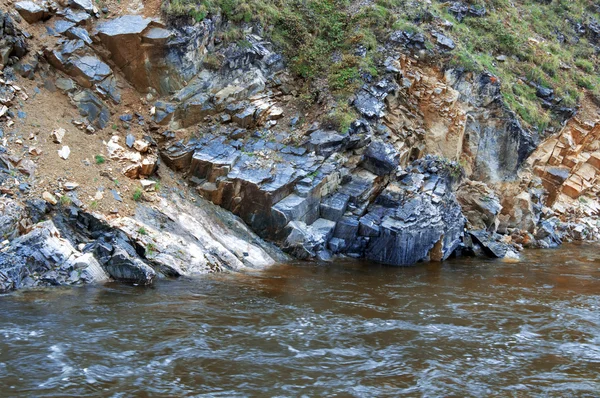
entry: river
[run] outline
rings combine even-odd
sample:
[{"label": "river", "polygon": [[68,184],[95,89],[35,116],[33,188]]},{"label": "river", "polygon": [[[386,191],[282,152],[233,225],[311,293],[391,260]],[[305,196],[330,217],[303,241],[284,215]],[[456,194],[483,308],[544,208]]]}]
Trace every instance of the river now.
[{"label": "river", "polygon": [[224,397],[296,397],[499,396],[598,396],[600,392],[600,247],[591,245],[566,245],[558,250],[526,251],[520,263],[458,258],[441,264],[425,264],[405,269],[350,261],[326,265],[307,263],[283,265],[264,271],[245,274],[214,274],[197,278],[160,281],[150,288],[118,284],[23,291],[0,296],[0,396],[79,396],[144,397],[191,396]]}]

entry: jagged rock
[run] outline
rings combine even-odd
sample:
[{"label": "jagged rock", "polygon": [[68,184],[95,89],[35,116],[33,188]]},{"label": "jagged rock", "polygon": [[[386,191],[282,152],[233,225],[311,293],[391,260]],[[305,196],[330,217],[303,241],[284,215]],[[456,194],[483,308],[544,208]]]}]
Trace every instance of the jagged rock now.
[{"label": "jagged rock", "polygon": [[15,8],[23,18],[30,24],[37,22],[43,19],[46,19],[50,17],[49,10],[45,7],[43,7],[36,3],[32,1],[20,1],[15,4]]},{"label": "jagged rock", "polygon": [[81,86],[90,88],[93,84],[98,83],[111,74],[111,70],[109,66],[94,56],[87,56],[80,57],[73,61],[73,67],[74,77]]},{"label": "jagged rock", "polygon": [[394,171],[398,168],[400,155],[396,150],[393,145],[377,140],[371,142],[363,155],[362,166],[366,169],[379,176],[386,175]]},{"label": "jagged rock", "polygon": [[336,222],[343,216],[345,212],[350,198],[349,195],[337,192],[322,201],[320,205],[320,214],[322,218]]},{"label": "jagged rock", "polygon": [[486,15],[486,8],[479,6],[469,6],[461,2],[456,1],[448,9],[449,12],[454,15],[460,23],[466,16],[477,17],[482,17]]},{"label": "jagged rock", "polygon": [[37,166],[36,165],[32,160],[28,159],[21,159],[16,166],[18,171],[28,176],[33,176],[35,172]]},{"label": "jagged rock", "polygon": [[54,29],[57,33],[62,34],[63,34],[68,30],[77,25],[73,22],[64,20],[57,20],[54,25]]},{"label": "jagged rock", "polygon": [[150,146],[148,142],[144,140],[135,140],[133,144],[134,149],[135,149],[141,153],[146,153],[149,149]]},{"label": "jagged rock", "polygon": [[534,211],[531,195],[527,192],[522,192],[515,196],[509,195],[505,195],[502,203],[502,207],[501,225],[500,229],[504,232],[509,228],[517,228],[523,231],[533,233],[539,218]]},{"label": "jagged rock", "polygon": [[82,116],[86,117],[89,122],[96,127],[101,129],[105,127],[109,120],[110,116],[110,112],[104,103],[94,94],[90,90],[86,89],[75,94],[72,98],[79,111]]},{"label": "jagged rock", "polygon": [[240,112],[232,116],[232,121],[237,124],[242,128],[249,128],[253,126],[254,122],[254,116],[256,111],[256,107],[250,106],[244,109]]},{"label": "jagged rock", "polygon": [[191,164],[192,158],[194,154],[195,148],[193,144],[189,144],[187,145],[182,142],[176,142],[175,144],[165,149],[160,152],[161,157],[167,166],[175,170],[180,171],[187,171]]},{"label": "jagged rock", "polygon": [[341,149],[344,144],[348,141],[348,137],[341,135],[334,131],[318,130],[311,134],[308,142],[305,147],[310,151],[314,151],[317,155],[328,156],[334,152]]},{"label": "jagged rock", "polygon": [[104,268],[111,277],[120,281],[146,285],[153,282],[156,276],[156,272],[149,266],[139,259],[132,256],[125,250],[123,248],[117,247],[112,254],[109,261],[104,266]]},{"label": "jagged rock", "polygon": [[485,183],[467,180],[459,186],[456,196],[462,208],[462,212],[466,217],[473,229],[487,230],[493,233],[498,229],[499,223],[498,217],[502,208],[500,200],[494,191],[489,188]]},{"label": "jagged rock", "polygon": [[80,185],[74,182],[68,182],[63,185],[65,186],[63,186],[66,191],[72,191],[78,188],[79,186]]},{"label": "jagged rock", "polygon": [[60,234],[52,221],[46,221],[36,225],[29,233],[13,240],[7,248],[0,252],[0,291],[12,290],[25,286],[40,286],[81,283],[85,280],[90,282],[105,280],[105,276],[91,257],[79,257],[78,253],[67,240],[61,239]]},{"label": "jagged rock", "polygon": [[145,44],[146,43],[158,45],[163,45],[173,36],[172,32],[166,29],[156,27],[152,27],[143,33],[142,40]]},{"label": "jagged rock", "polygon": [[93,4],[91,0],[69,0],[69,6],[75,9],[80,9],[85,11],[90,14],[94,13],[93,12]]},{"label": "jagged rock", "polygon": [[56,80],[56,87],[63,91],[69,93],[73,92],[77,90],[77,86],[73,80],[69,78],[60,78]]},{"label": "jagged rock", "polygon": [[169,123],[172,119],[175,112],[177,108],[174,104],[167,103],[159,101],[155,105],[155,109],[154,120],[157,124],[161,125],[165,125]]},{"label": "jagged rock", "polygon": [[426,41],[425,37],[422,33],[418,32],[398,31],[394,31],[390,36],[390,42],[397,44],[401,44],[411,49],[422,50],[426,48]]},{"label": "jagged rock", "polygon": [[306,259],[315,258],[319,252],[325,248],[326,244],[332,233],[336,223],[325,219],[320,219],[315,221],[313,225],[307,226],[304,222],[298,221],[291,221],[286,228],[290,232],[287,232],[287,237],[282,247],[284,251],[299,259]]},{"label": "jagged rock", "polygon": [[365,90],[361,90],[356,97],[354,101],[354,105],[360,114],[364,117],[369,119],[378,118],[382,118],[385,114],[386,105],[383,101]]},{"label": "jagged rock", "polygon": [[83,28],[75,26],[68,29],[65,33],[66,36],[72,39],[77,40],[82,40],[85,44],[90,45],[92,44],[92,41],[87,31]]},{"label": "jagged rock", "polygon": [[73,11],[72,9],[68,8],[60,12],[60,14],[64,16],[64,18],[71,22],[75,23],[77,25],[81,25],[86,23],[91,17],[87,12],[81,11]]},{"label": "jagged rock", "polygon": [[0,198],[0,238],[3,240],[7,239],[11,240],[17,237],[20,231],[19,226],[22,220],[27,217],[24,207],[17,202],[9,198]]},{"label": "jagged rock", "polygon": [[158,166],[158,159],[155,155],[150,155],[143,159],[141,163],[140,174],[140,175],[148,177],[149,176],[153,175],[156,170]]},{"label": "jagged rock", "polygon": [[514,253],[514,251],[510,245],[501,241],[501,237],[497,234],[493,234],[486,231],[480,231],[474,230],[469,232],[470,236],[474,239],[474,242],[482,246],[485,253],[490,257],[503,258],[512,253]]},{"label": "jagged rock", "polygon": [[498,79],[488,73],[484,73],[471,79],[468,75],[456,70],[446,72],[446,78],[452,87],[460,93],[459,99],[470,107],[469,116],[466,120],[464,137],[468,138],[463,145],[469,153],[474,154],[474,165],[471,179],[489,182],[509,181],[517,179],[517,172],[531,153],[535,150],[537,143],[537,137],[522,127],[515,114],[507,109],[503,102]]},{"label": "jagged rock", "polygon": [[110,75],[96,85],[96,90],[100,96],[104,99],[109,99],[115,104],[119,104],[121,101],[121,95],[117,80],[114,75]]},{"label": "jagged rock", "polygon": [[450,38],[440,33],[432,33],[432,34],[436,39],[438,44],[443,47],[450,50],[453,50],[456,46],[453,40]]}]

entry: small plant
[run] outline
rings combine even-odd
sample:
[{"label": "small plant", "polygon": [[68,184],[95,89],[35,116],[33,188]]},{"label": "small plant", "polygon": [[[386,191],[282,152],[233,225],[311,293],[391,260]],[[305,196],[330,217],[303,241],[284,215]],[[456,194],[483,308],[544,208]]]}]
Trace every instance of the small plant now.
[{"label": "small plant", "polygon": [[146,257],[151,257],[155,255],[156,251],[156,246],[152,243],[148,243],[145,249]]},{"label": "small plant", "polygon": [[113,179],[113,183],[116,184],[114,185],[118,187],[120,184],[120,182],[116,179],[114,181]]},{"label": "small plant", "polygon": [[141,200],[143,196],[143,190],[139,187],[135,189],[132,196],[133,200],[136,201],[136,202]]},{"label": "small plant", "polygon": [[71,204],[72,202],[72,201],[68,196],[64,195],[63,194],[60,198],[60,204],[63,206],[67,206]]},{"label": "small plant", "polygon": [[138,233],[141,235],[147,235],[147,232],[145,228],[144,227],[140,227],[138,230]]},{"label": "small plant", "polygon": [[104,164],[106,161],[106,159],[101,155],[95,155],[95,160],[96,164],[101,165],[99,164]]},{"label": "small plant", "polygon": [[318,174],[318,170],[316,170],[312,172],[307,175],[307,179],[308,178],[312,180],[314,180]]},{"label": "small plant", "polygon": [[89,205],[89,208],[93,210],[94,210],[98,209],[99,205],[98,201],[96,200],[92,201]]}]

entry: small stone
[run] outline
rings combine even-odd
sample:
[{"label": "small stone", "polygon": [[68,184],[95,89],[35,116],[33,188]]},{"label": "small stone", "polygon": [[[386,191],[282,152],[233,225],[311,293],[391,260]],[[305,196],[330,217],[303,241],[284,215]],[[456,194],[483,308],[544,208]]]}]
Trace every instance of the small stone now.
[{"label": "small stone", "polygon": [[130,148],[132,148],[134,144],[135,140],[135,138],[132,134],[128,134],[126,138],[126,145]]},{"label": "small stone", "polygon": [[111,192],[113,196],[113,198],[117,201],[121,202],[123,201],[121,197],[117,191],[113,189],[112,191],[111,189]]},{"label": "small stone", "polygon": [[43,191],[42,197],[46,202],[52,204],[52,205],[56,205],[58,202],[57,198],[49,192],[45,191],[44,193]]},{"label": "small stone", "polygon": [[70,154],[70,148],[67,146],[63,146],[61,150],[58,150],[58,154],[62,159],[67,160]]},{"label": "small stone", "polygon": [[66,132],[63,128],[59,128],[54,130],[51,133],[51,137],[54,143],[61,144]]},{"label": "small stone", "polygon": [[66,191],[70,191],[74,190],[79,187],[79,184],[78,184],[74,182],[68,182],[63,185],[65,186],[63,186]]},{"label": "small stone", "polygon": [[146,179],[142,179],[141,178],[140,183],[145,191],[150,191],[154,190],[156,183],[155,181]]},{"label": "small stone", "polygon": [[28,152],[32,155],[35,156],[40,156],[43,152],[42,150],[36,147],[31,147]]},{"label": "small stone", "polygon": [[144,153],[148,151],[149,147],[149,143],[144,140],[137,140],[133,143],[133,147],[138,151],[142,153]]}]

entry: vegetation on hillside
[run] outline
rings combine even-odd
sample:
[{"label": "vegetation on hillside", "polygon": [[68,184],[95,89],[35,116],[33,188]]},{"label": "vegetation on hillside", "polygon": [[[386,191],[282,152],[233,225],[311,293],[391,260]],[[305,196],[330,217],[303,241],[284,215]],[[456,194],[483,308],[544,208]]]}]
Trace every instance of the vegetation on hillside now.
[{"label": "vegetation on hillside", "polygon": [[[600,102],[600,67],[597,44],[600,37],[592,37],[589,26],[595,23],[600,28],[600,7],[592,0],[466,0],[464,5],[486,9],[484,17],[467,16],[459,21],[450,9],[453,2],[426,2],[403,0],[378,0],[368,3],[345,0],[170,0],[164,3],[164,11],[171,16],[185,16],[198,21],[218,13],[231,23],[225,36],[227,40],[243,40],[242,25],[254,23],[261,26],[266,36],[282,49],[293,72],[309,83],[319,82],[318,88],[326,87],[341,103],[364,81],[376,77],[384,55],[378,48],[386,43],[392,31],[422,32],[429,39],[432,30],[442,31],[456,42],[456,48],[441,60],[446,64],[476,72],[486,70],[500,78],[506,104],[518,113],[528,127],[543,130],[557,121],[538,96],[538,87],[551,88],[562,101],[558,106],[575,107],[580,100],[583,92],[588,91]],[[339,112],[342,119],[348,119],[347,109]]]}]

